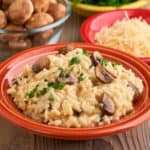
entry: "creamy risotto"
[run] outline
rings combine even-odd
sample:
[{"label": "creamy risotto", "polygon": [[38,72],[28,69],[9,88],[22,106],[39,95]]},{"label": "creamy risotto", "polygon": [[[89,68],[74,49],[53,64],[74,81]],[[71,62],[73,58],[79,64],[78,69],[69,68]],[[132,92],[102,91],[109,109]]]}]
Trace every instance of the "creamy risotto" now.
[{"label": "creamy risotto", "polygon": [[133,110],[133,103],[138,99],[141,94],[143,90],[143,85],[142,80],[138,77],[129,69],[125,69],[123,65],[119,62],[112,62],[103,57],[99,52],[93,52],[93,54],[88,54],[86,50],[81,48],[74,48],[69,46],[60,49],[58,54],[46,56],[40,58],[32,65],[26,65],[22,72],[13,80],[12,84],[8,90],[8,92],[12,97],[14,102],[19,109],[27,116],[31,118],[36,121],[50,125],[65,127],[92,127],[111,123],[118,120],[122,117],[126,115]]}]

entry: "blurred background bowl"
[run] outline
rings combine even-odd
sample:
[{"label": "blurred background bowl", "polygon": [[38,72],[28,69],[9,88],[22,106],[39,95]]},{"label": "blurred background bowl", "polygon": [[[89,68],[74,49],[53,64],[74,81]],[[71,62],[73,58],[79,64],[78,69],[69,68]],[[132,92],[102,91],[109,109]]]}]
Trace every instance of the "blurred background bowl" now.
[{"label": "blurred background bowl", "polygon": [[74,3],[70,1],[73,11],[74,11],[80,15],[87,17],[92,15],[96,13],[109,11],[119,9],[128,9],[139,8],[144,6],[149,3],[150,3],[150,1],[148,0],[137,0],[137,1],[122,5],[117,7],[113,6],[102,6],[87,4],[81,4],[83,3],[76,4],[72,4]]},{"label": "blurred background bowl", "polygon": [[[111,11],[104,13],[99,13],[90,17],[83,22],[80,29],[80,34],[84,42],[90,43],[98,45],[98,44],[95,40],[95,34],[100,31],[103,27],[109,27],[117,21],[122,19],[125,18],[125,12],[127,13],[129,18],[137,18],[142,17],[150,26],[150,10],[142,9],[124,9],[122,10],[117,10]],[[143,61],[150,65],[150,57],[148,56],[146,57],[140,57]]]},{"label": "blurred background bowl", "polygon": [[[4,51],[15,50],[15,52],[18,50],[22,50],[26,49],[40,45],[51,44],[56,43],[59,39],[62,32],[64,23],[65,23],[70,16],[71,14],[71,8],[69,2],[66,0],[64,0],[64,3],[66,7],[66,13],[64,17],[58,20],[53,23],[41,27],[28,30],[29,29],[22,29],[12,30],[0,29],[0,51],[2,50]],[[16,28],[14,27],[13,27],[11,28]]]}]

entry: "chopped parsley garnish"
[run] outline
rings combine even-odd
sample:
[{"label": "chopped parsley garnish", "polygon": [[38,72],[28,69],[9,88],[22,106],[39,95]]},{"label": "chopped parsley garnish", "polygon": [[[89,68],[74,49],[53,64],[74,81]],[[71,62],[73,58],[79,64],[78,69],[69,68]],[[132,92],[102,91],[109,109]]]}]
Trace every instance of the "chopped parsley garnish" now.
[{"label": "chopped parsley garnish", "polygon": [[45,82],[47,82],[47,86],[49,87],[53,87],[54,83],[55,82],[51,82],[47,79],[44,79]]},{"label": "chopped parsley garnish", "polygon": [[53,87],[54,83],[55,82],[48,82],[47,86],[49,87]]},{"label": "chopped parsley garnish", "polygon": [[59,74],[59,77],[65,79],[63,78],[67,78],[70,77],[70,73],[66,73],[62,72]]},{"label": "chopped parsley garnish", "polygon": [[91,64],[89,67],[89,69],[93,68],[94,66],[94,64]]},{"label": "chopped parsley garnish", "polygon": [[44,89],[40,90],[40,94],[39,92],[40,95],[44,95],[48,92],[48,88],[42,88]]},{"label": "chopped parsley garnish", "polygon": [[79,64],[81,61],[79,57],[73,57],[70,61],[69,65],[70,63],[70,65]]},{"label": "chopped parsley garnish", "polygon": [[70,70],[71,71],[73,71],[75,67],[76,66],[72,66]]},{"label": "chopped parsley garnish", "polygon": [[82,54],[88,57],[89,57],[89,55],[85,49],[82,49]]},{"label": "chopped parsley garnish", "polygon": [[59,67],[58,70],[62,71],[65,70],[61,67]]},{"label": "chopped parsley garnish", "polygon": [[122,65],[122,63],[120,62],[112,62],[112,66],[114,67],[118,65]]},{"label": "chopped parsley garnish", "polygon": [[80,74],[80,69],[78,69],[77,74]]},{"label": "chopped parsley garnish", "polygon": [[45,82],[48,82],[48,79],[44,79]]},{"label": "chopped parsley garnish", "polygon": [[54,101],[55,99],[54,95],[51,93],[50,92],[49,99],[50,101]]},{"label": "chopped parsley garnish", "polygon": [[78,78],[79,81],[85,80],[83,79],[85,78],[83,73],[80,73],[79,77]]},{"label": "chopped parsley garnish", "polygon": [[70,76],[69,72],[68,74],[67,72],[65,75],[65,78],[69,78]]},{"label": "chopped parsley garnish", "polygon": [[100,64],[104,67],[106,67],[107,66],[109,61],[106,59],[101,59]]},{"label": "chopped parsley garnish", "polygon": [[65,83],[61,82],[57,83],[56,82],[53,86],[54,89],[59,90],[63,89],[65,85]]},{"label": "chopped parsley garnish", "polygon": [[27,96],[30,98],[33,98],[35,95],[36,90],[37,91],[39,84],[37,84],[28,94],[27,92]]}]

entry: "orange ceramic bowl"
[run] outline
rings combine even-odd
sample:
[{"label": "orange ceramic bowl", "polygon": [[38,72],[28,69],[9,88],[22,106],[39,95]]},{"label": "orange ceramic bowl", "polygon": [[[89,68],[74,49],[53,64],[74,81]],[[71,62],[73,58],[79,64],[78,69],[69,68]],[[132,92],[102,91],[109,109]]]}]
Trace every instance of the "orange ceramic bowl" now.
[{"label": "orange ceramic bowl", "polygon": [[125,53],[108,48],[99,46],[95,46],[90,44],[74,43],[75,47],[80,47],[86,49],[90,52],[95,51],[99,51],[105,57],[110,60],[118,61],[122,62],[125,67],[133,70],[137,76],[138,76],[143,80],[144,86],[144,90],[141,96],[137,102],[134,106],[134,110],[129,114],[120,120],[109,125],[105,125],[97,127],[85,128],[67,128],[51,126],[36,122],[32,119],[28,118],[18,110],[12,101],[11,97],[6,92],[13,78],[15,78],[17,74],[21,71],[25,64],[32,64],[38,57],[50,54],[53,54],[57,52],[58,48],[64,47],[67,43],[61,44],[51,45],[33,48],[22,52],[15,55],[11,57],[7,60],[2,63],[0,67],[0,82],[1,80],[0,87],[0,115],[6,119],[19,127],[23,128],[34,133],[50,137],[73,140],[91,139],[114,134],[128,130],[139,125],[150,118],[150,79],[149,81],[150,75],[150,71],[147,65],[140,61],[136,58]]},{"label": "orange ceramic bowl", "polygon": [[[115,22],[123,19],[124,17],[125,19],[125,12],[127,13],[129,18],[137,18],[142,17],[150,26],[150,10],[142,9],[125,9],[121,10],[117,10],[111,11],[104,13],[99,13],[92,16],[85,20],[82,24],[80,30],[80,34],[84,42],[86,42],[98,45],[95,40],[95,34],[100,31],[103,27],[111,27]],[[148,56],[146,57],[141,57],[139,58],[145,62],[150,65],[150,57]]]}]

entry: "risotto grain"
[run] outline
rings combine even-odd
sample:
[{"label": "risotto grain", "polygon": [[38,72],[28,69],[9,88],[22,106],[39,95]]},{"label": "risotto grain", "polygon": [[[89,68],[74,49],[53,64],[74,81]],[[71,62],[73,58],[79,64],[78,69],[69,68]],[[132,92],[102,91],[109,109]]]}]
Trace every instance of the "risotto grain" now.
[{"label": "risotto grain", "polygon": [[[94,55],[99,52],[96,52],[93,54],[95,60],[91,59],[90,55],[84,49],[80,48],[76,48],[64,54],[60,52],[59,54],[46,56],[47,61],[40,64],[36,64],[39,60],[33,65],[26,65],[25,67],[18,77],[17,77],[8,90],[8,92],[12,97],[14,102],[19,109],[27,116],[31,118],[36,121],[50,125],[65,127],[91,127],[98,126],[104,124],[110,124],[111,122],[119,120],[122,117],[126,115],[133,110],[133,101],[136,100],[143,90],[143,85],[142,80],[138,77],[129,69],[125,69],[123,65],[117,62],[111,62],[99,55]],[[98,71],[96,74],[96,66]]]}]

